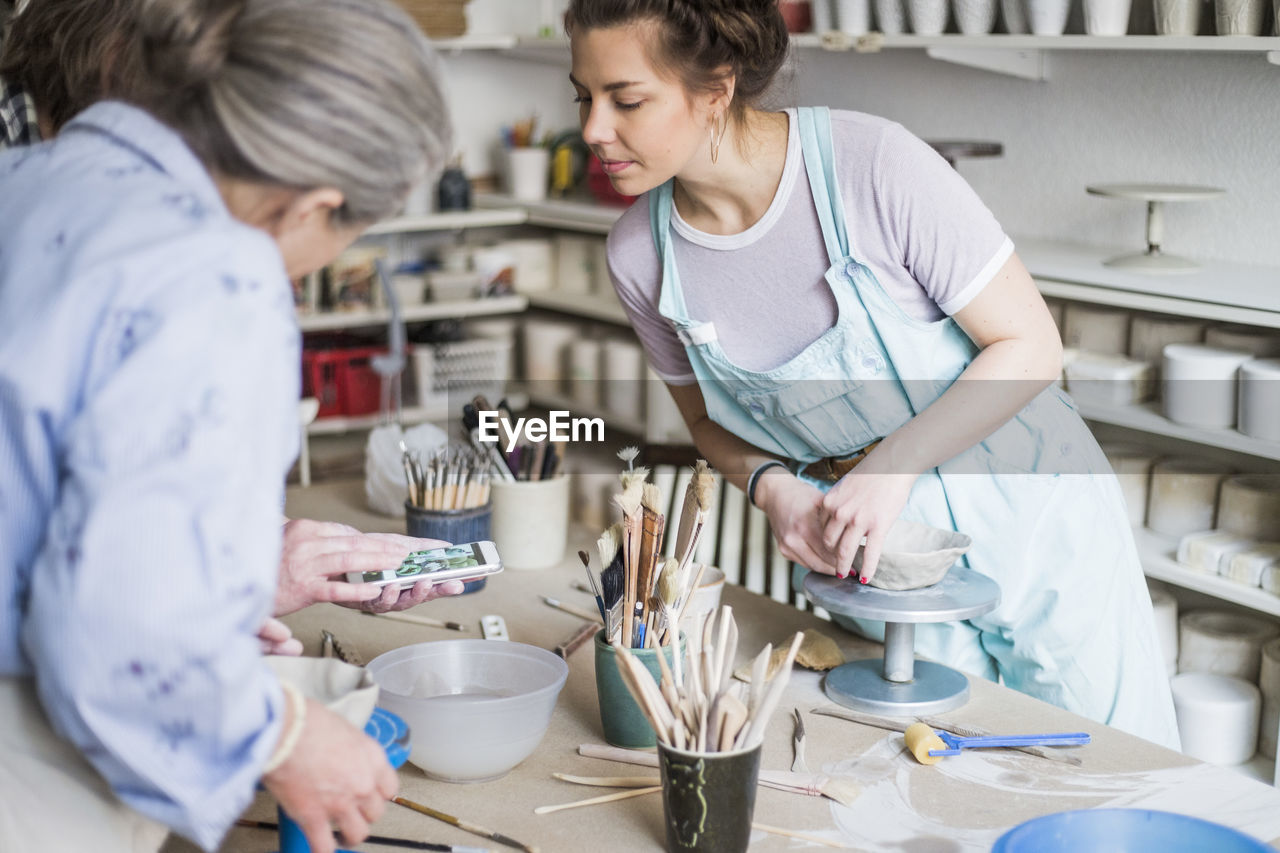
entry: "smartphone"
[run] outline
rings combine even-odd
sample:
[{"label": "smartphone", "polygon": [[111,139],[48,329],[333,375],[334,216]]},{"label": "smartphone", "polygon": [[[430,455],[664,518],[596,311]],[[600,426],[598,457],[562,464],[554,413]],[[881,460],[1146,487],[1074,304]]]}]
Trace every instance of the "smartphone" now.
[{"label": "smartphone", "polygon": [[420,580],[427,579],[437,583],[452,579],[470,580],[501,572],[503,567],[495,545],[492,541],[479,541],[414,552],[408,555],[398,569],[346,574],[346,581],[354,583],[372,583],[382,586],[394,584],[404,587],[410,586]]}]

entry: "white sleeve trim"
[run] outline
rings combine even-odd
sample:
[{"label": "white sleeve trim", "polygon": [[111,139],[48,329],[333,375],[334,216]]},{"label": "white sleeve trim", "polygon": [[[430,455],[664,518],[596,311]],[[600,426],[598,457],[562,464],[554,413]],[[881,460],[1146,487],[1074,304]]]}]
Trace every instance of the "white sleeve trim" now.
[{"label": "white sleeve trim", "polygon": [[1014,246],[1010,238],[1006,236],[996,253],[988,262],[961,291],[952,298],[938,304],[940,309],[947,315],[954,315],[967,306],[985,287],[1013,253]]}]

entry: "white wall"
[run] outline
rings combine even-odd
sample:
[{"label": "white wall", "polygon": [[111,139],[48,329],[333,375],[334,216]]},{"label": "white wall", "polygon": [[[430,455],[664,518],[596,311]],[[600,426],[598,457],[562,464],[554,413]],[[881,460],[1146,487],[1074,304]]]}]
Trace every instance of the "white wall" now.
[{"label": "white wall", "polygon": [[1145,210],[1141,202],[1112,200],[1085,194],[1085,185],[1104,182],[1161,182],[1215,185],[1227,189],[1228,196],[1214,200],[1166,206],[1166,250],[1192,256],[1280,266],[1280,68],[1255,55],[1056,51],[1047,53],[1048,81],[1032,82],[932,60],[921,52],[896,50],[877,55],[832,54],[813,50],[797,52],[797,72],[789,85],[791,102],[856,109],[891,117],[926,139],[976,138],[1001,141],[1006,152],[1001,159],[960,161],[959,168],[1010,233],[1138,249],[1143,245]]}]

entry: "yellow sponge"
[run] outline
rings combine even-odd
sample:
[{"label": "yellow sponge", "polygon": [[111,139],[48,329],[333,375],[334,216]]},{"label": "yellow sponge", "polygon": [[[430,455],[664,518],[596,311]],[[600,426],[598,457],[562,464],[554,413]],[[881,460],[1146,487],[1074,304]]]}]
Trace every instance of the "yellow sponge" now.
[{"label": "yellow sponge", "polygon": [[943,750],[947,748],[945,743],[938,737],[930,726],[924,723],[918,722],[909,726],[904,733],[904,737],[907,748],[920,763],[926,765],[932,765],[941,761],[942,757],[929,755],[929,750]]}]

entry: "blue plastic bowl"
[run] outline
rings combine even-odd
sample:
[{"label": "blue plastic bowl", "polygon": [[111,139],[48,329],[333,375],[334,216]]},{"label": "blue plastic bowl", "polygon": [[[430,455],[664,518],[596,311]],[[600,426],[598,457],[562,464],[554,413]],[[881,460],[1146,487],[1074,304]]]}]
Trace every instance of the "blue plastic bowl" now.
[{"label": "blue plastic bowl", "polygon": [[1268,846],[1234,829],[1197,818],[1170,812],[1136,809],[1087,809],[1052,814],[1029,820],[1006,832],[995,843],[992,853],[1080,853],[1131,853],[1201,851],[1213,853],[1275,853]]}]

